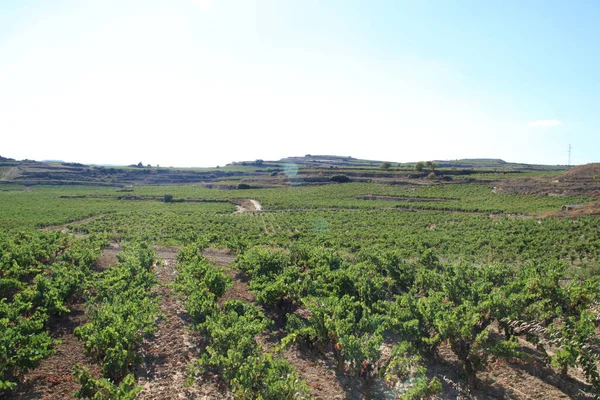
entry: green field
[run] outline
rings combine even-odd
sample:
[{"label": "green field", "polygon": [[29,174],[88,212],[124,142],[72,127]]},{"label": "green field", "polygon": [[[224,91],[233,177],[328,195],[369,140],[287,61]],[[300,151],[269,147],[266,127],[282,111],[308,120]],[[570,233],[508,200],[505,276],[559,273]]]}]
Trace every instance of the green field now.
[{"label": "green field", "polygon": [[[244,190],[215,190],[198,185],[114,187],[84,186],[0,187],[0,327],[0,392],[12,397],[24,392],[24,377],[35,372],[43,358],[50,362],[59,343],[51,333],[55,322],[68,317],[75,303],[85,307],[88,322],[77,327],[72,334],[85,345],[89,366],[72,366],[79,396],[102,398],[133,398],[140,390],[136,364],[149,359],[143,343],[159,342],[164,301],[179,302],[189,316],[188,324],[202,339],[205,347],[190,366],[177,366],[182,374],[189,374],[190,387],[204,387],[208,373],[219,383],[221,395],[239,398],[326,398],[336,390],[376,398],[419,398],[441,393],[450,397],[464,392],[493,398],[493,362],[508,370],[515,365],[544,365],[558,383],[544,394],[598,393],[598,302],[600,294],[600,219],[597,215],[576,218],[540,217],[567,204],[584,204],[593,200],[585,196],[563,197],[494,193],[490,184],[387,185],[370,182]],[[324,393],[315,388],[324,384],[291,356],[292,351],[316,359],[332,377]],[[174,284],[161,280],[160,253],[151,249],[178,251]],[[109,245],[125,247],[117,262],[98,270],[99,260]],[[236,204],[248,199],[258,200],[263,210],[236,213]],[[520,399],[525,380],[503,389]],[[222,265],[205,254],[222,254]],[[450,375],[440,373],[438,365],[449,365]],[[546,380],[530,375],[543,389]]]}]

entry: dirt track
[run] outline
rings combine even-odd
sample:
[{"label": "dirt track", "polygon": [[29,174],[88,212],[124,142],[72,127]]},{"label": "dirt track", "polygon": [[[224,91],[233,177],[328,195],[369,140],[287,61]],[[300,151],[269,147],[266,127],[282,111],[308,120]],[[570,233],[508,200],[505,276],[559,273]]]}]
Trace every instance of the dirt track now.
[{"label": "dirt track", "polygon": [[83,225],[94,220],[102,217],[107,214],[97,214],[99,215],[95,215],[78,220],[59,225],[52,225],[40,228],[43,231],[54,231],[59,230],[65,234],[68,230],[67,226],[70,225]]},{"label": "dirt track", "polygon": [[202,349],[201,345],[202,339],[200,335],[191,329],[191,319],[185,311],[181,300],[175,297],[170,286],[176,274],[175,266],[177,249],[173,248],[160,248],[156,250],[157,258],[161,259],[164,266],[154,266],[159,283],[156,293],[161,297],[160,310],[163,315],[157,322],[157,331],[150,337],[144,340],[142,351],[144,362],[136,368],[136,376],[138,383],[143,389],[136,398],[157,400],[168,399],[227,399],[231,398],[230,394],[219,391],[215,384],[211,382],[202,382],[197,380],[191,385],[186,385],[187,373],[187,368],[195,363]]},{"label": "dirt track", "polygon": [[236,205],[236,210],[234,213],[238,214],[241,213],[254,212],[258,212],[263,211],[261,204],[257,200],[251,199],[238,199],[230,201]]}]

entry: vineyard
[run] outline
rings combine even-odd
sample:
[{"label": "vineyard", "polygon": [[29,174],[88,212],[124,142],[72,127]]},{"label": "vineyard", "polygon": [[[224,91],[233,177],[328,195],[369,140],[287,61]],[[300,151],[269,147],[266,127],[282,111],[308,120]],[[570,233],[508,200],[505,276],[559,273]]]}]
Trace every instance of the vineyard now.
[{"label": "vineyard", "polygon": [[[584,191],[574,195],[522,194],[496,190],[505,176],[488,170],[471,182],[418,181],[408,185],[360,181],[312,185],[292,184],[280,187],[219,190],[198,184],[124,187],[72,185],[53,186],[8,184],[0,187],[0,396],[4,398],[177,399],[395,399],[598,398],[600,394],[600,216],[560,213],[561,205],[580,205],[594,201]],[[522,179],[545,178],[545,172],[533,172]],[[372,170],[373,175],[387,178],[390,173]],[[352,174],[352,164],[337,171]],[[318,174],[318,165],[306,170]]]}]

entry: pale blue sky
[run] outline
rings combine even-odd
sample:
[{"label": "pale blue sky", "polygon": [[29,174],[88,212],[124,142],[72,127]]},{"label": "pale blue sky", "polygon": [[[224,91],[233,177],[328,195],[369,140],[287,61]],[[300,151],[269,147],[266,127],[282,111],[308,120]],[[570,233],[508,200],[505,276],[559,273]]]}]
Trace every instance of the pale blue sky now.
[{"label": "pale blue sky", "polygon": [[330,154],[395,161],[489,157],[531,163],[566,164],[568,144],[573,144],[572,164],[600,161],[600,1],[412,1],[388,0],[143,0],[4,0],[0,4],[0,155],[17,158],[52,159],[90,163],[128,164],[141,161],[155,165],[210,166],[257,158],[270,159],[308,154]]}]

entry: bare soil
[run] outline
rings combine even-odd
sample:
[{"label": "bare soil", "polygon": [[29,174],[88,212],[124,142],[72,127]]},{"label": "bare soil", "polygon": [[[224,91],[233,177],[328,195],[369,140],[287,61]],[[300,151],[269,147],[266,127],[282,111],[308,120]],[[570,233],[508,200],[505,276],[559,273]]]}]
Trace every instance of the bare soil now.
[{"label": "bare soil", "polygon": [[156,248],[157,258],[162,259],[161,265],[154,266],[158,278],[160,283],[155,293],[161,297],[160,310],[163,315],[157,322],[157,331],[151,336],[145,339],[142,347],[143,363],[136,368],[137,383],[144,388],[138,395],[137,399],[204,399],[233,399],[232,395],[220,389],[215,382],[195,380],[191,384],[187,384],[188,377],[187,372],[188,368],[194,364],[203,349],[201,336],[191,329],[191,319],[185,311],[181,300],[175,297],[170,286],[176,274],[176,248]]},{"label": "bare soil", "polygon": [[235,199],[230,201],[236,205],[236,210],[234,213],[259,212],[262,211],[262,207],[260,203],[256,200],[252,199]]},{"label": "bare soil", "polygon": [[82,300],[77,300],[67,306],[72,310],[66,315],[51,319],[49,323],[51,336],[61,342],[55,348],[55,353],[40,362],[39,366],[24,375],[21,382],[15,390],[8,395],[7,399],[65,399],[74,398],[73,394],[81,387],[72,375],[73,367],[78,364],[87,367],[94,375],[100,375],[100,369],[86,353],[84,344],[72,334],[75,328],[88,322],[90,318],[85,314]]},{"label": "bare soil", "polygon": [[503,193],[527,195],[548,196],[583,196],[591,198],[600,198],[600,179],[586,178],[587,177],[576,178],[572,176],[562,175],[563,176],[530,177],[507,179],[502,180],[495,183],[497,193]]},{"label": "bare soil", "polygon": [[479,389],[467,394],[466,383],[461,374],[461,365],[457,358],[447,345],[443,344],[439,349],[439,361],[430,366],[431,376],[436,376],[443,382],[444,390],[442,398],[447,399],[461,398],[492,399],[590,399],[591,387],[579,379],[583,378],[581,371],[571,370],[568,377],[560,376],[549,364],[543,354],[532,345],[524,340],[520,340],[521,345],[519,350],[528,357],[521,359],[507,359],[501,358],[493,360],[485,371],[478,373]]},{"label": "bare soil", "polygon": [[118,255],[123,251],[120,245],[120,243],[116,242],[111,242],[109,246],[105,248],[101,251],[101,255],[93,267],[98,271],[102,271],[117,263],[118,261]]},{"label": "bare soil", "polygon": [[105,214],[100,214],[88,217],[78,220],[64,224],[59,225],[55,225],[47,226],[40,229],[43,231],[55,231],[59,230],[63,233],[67,233],[69,231],[67,227],[69,225],[73,226],[86,224],[87,223],[99,218],[103,217]]},{"label": "bare soil", "polygon": [[600,202],[591,202],[572,209],[563,210],[551,212],[541,213],[540,216],[542,218],[548,217],[569,218],[575,219],[579,217],[586,216],[600,215]]},{"label": "bare soil", "polygon": [[600,175],[600,163],[592,163],[588,164],[577,166],[570,169],[558,179],[562,181],[575,180],[596,180]]}]

